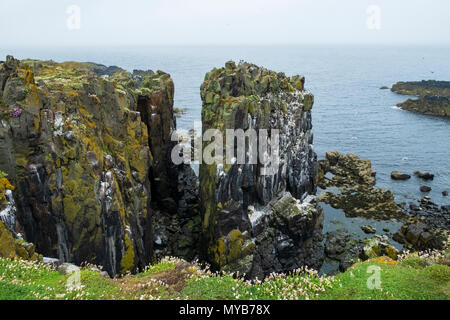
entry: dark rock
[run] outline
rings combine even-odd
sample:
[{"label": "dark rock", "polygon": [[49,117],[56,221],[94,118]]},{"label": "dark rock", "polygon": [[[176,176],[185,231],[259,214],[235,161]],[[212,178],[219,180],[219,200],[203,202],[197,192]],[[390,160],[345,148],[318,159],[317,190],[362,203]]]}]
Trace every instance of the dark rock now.
[{"label": "dark rock", "polygon": [[430,192],[432,190],[431,187],[427,186],[421,186],[420,189],[421,192],[426,193]]},{"label": "dark rock", "polygon": [[[272,175],[262,175],[260,165],[232,163],[222,166],[200,165],[200,194],[202,206],[203,227],[202,256],[217,268],[232,271],[247,269],[247,277],[263,277],[272,272],[288,271],[306,265],[319,269],[322,262],[321,233],[323,215],[315,201],[316,186],[314,180],[317,169],[316,155],[312,146],[313,140],[311,114],[314,97],[304,89],[304,78],[299,76],[289,78],[281,73],[276,73],[245,62],[238,64],[227,62],[225,68],[215,69],[207,74],[201,88],[203,130],[218,129],[223,132],[227,129],[254,129],[258,132],[263,129],[280,129],[280,158],[279,169]],[[258,150],[257,146],[252,146],[253,150]]]},{"label": "dark rock", "polygon": [[447,239],[448,233],[446,230],[438,228],[434,228],[424,220],[420,220],[416,218],[412,218],[403,225],[397,233],[395,233],[393,239],[398,242],[404,244],[404,246],[408,248],[417,250],[436,249],[441,249],[444,247],[444,243]]},{"label": "dark rock", "polygon": [[386,86],[382,86],[381,88],[380,86],[380,90],[386,90],[390,88]]},{"label": "dark rock", "polygon": [[434,174],[428,172],[416,171],[415,170],[414,175],[415,175],[420,178],[424,180],[433,180],[434,178]]},{"label": "dark rock", "polygon": [[402,173],[397,171],[393,171],[391,174],[391,178],[394,180],[407,180],[411,178],[411,176],[405,173]]},{"label": "dark rock", "polygon": [[328,258],[339,262],[339,270],[343,272],[360,260],[364,260],[381,256],[387,256],[392,259],[396,259],[399,251],[389,244],[389,237],[376,235],[372,237],[361,240],[354,240],[346,229],[339,229],[339,230],[327,233],[325,244],[325,253]]},{"label": "dark rock", "polygon": [[141,72],[135,75],[117,67],[108,67],[91,63],[58,63],[51,61],[20,61],[8,57],[6,62],[0,62],[0,101],[11,109],[20,107],[23,113],[18,117],[9,117],[0,123],[0,170],[5,171],[16,186],[17,208],[17,220],[26,240],[34,243],[38,252],[61,261],[78,264],[85,262],[103,266],[111,276],[144,268],[151,261],[159,257],[154,247],[155,231],[162,231],[169,239],[158,249],[160,253],[191,259],[197,254],[201,222],[198,209],[198,193],[195,176],[188,165],[174,166],[168,161],[173,143],[170,137],[176,125],[173,109],[174,84],[169,75],[163,72]]},{"label": "dark rock", "polygon": [[448,191],[443,191],[442,194],[444,196],[448,196]]},{"label": "dark rock", "polygon": [[332,232],[327,233],[325,245],[325,252],[328,257],[333,258],[337,258],[340,254],[344,253],[348,243],[352,238],[348,231],[344,229],[339,229],[339,230]]}]

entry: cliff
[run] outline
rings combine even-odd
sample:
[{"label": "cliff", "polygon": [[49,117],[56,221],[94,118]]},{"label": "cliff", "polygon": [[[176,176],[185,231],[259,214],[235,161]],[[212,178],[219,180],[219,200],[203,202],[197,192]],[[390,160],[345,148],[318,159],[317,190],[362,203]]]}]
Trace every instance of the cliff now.
[{"label": "cliff", "polygon": [[[262,277],[273,271],[278,272],[291,270],[304,265],[317,268],[321,266],[323,250],[320,243],[323,215],[316,205],[314,179],[317,168],[316,158],[312,144],[313,140],[311,118],[311,109],[315,98],[304,89],[304,78],[299,76],[290,77],[247,63],[228,62],[224,68],[214,69],[205,75],[205,80],[201,87],[203,132],[209,129],[219,129],[225,137],[226,129],[253,129],[259,133],[261,129],[278,129],[280,138],[279,149],[279,169],[272,175],[262,175],[260,169],[265,166],[260,163],[252,164],[227,163],[223,165],[201,163],[200,169],[200,193],[203,223],[203,255],[217,268],[245,273],[250,277]],[[249,160],[249,153],[256,149],[259,157],[261,150],[251,142],[246,144],[246,160]]]},{"label": "cliff", "polygon": [[38,255],[35,251],[35,246],[31,243],[27,243],[22,239],[22,235],[16,233],[16,227],[15,214],[17,210],[13,194],[14,187],[11,185],[4,172],[0,171],[0,257],[10,259],[20,259],[36,261],[42,260],[42,256]]},{"label": "cliff", "polygon": [[[127,72],[117,67],[107,67],[91,63],[86,63],[27,60],[19,61],[9,56],[6,61],[0,63],[0,169],[6,172],[15,189],[17,224],[15,228],[23,233],[26,240],[35,244],[38,252],[44,255],[79,264],[85,261],[101,265],[112,275],[142,268],[155,259],[160,250],[162,254],[171,253],[179,240],[184,242],[182,257],[191,255],[186,248],[192,241],[187,243],[177,228],[182,228],[188,223],[185,218],[196,214],[191,204],[196,193],[186,195],[187,191],[178,191],[178,178],[192,174],[186,166],[170,167],[164,165],[170,132],[176,128],[173,113],[173,83],[169,75],[163,72],[141,71]],[[167,216],[172,220],[165,228],[175,225],[171,230],[176,236],[167,235],[167,230],[154,229],[155,220]],[[171,239],[170,243],[159,241],[155,232]],[[183,201],[182,219],[178,220],[179,201]],[[194,241],[192,222],[187,232]],[[171,207],[159,205],[165,201],[175,204]],[[160,198],[154,201],[154,194]]]},{"label": "cliff", "polygon": [[450,81],[443,81],[427,80],[429,81],[411,82],[399,82],[394,85],[391,90],[399,94],[418,96],[418,99],[409,99],[402,103],[398,104],[398,107],[413,112],[444,117],[450,117]]},{"label": "cliff", "polygon": [[[278,129],[280,140],[279,164],[276,171],[266,175],[261,172],[268,164],[226,164],[222,166],[202,164],[200,168],[200,188],[192,168],[187,164],[175,165],[170,157],[176,142],[170,140],[176,126],[173,103],[174,85],[169,75],[161,71],[156,72],[136,70],[131,73],[119,68],[90,63],[17,60],[9,56],[5,62],[0,62],[0,170],[5,172],[15,189],[7,194],[16,205],[8,216],[7,228],[13,240],[33,243],[40,254],[76,264],[88,262],[103,266],[110,275],[143,270],[148,264],[166,256],[175,256],[191,261],[199,257],[211,263],[218,269],[244,272],[250,277],[262,277],[272,272],[289,271],[304,265],[318,269],[322,263],[323,249],[321,243],[323,215],[315,200],[317,162],[312,143],[311,109],[315,98],[304,89],[304,78],[298,76],[290,77],[246,63],[227,63],[225,68],[215,69],[208,73],[201,88],[203,130],[212,129],[254,129],[258,134],[268,128],[270,140],[275,138],[269,130]],[[265,153],[251,143],[246,148],[247,155],[255,149],[258,157]]]}]

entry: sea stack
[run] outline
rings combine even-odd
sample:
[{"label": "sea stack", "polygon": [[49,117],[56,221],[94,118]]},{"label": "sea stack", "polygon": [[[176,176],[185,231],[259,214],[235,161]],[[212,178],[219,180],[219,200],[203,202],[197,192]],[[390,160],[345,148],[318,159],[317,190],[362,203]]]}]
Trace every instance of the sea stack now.
[{"label": "sea stack", "polygon": [[[243,61],[237,65],[233,62],[227,62],[225,67],[208,72],[201,87],[203,133],[209,129],[217,129],[225,135],[226,129],[253,129],[258,133],[263,129],[279,129],[279,168],[273,175],[261,175],[261,163],[253,164],[226,163],[224,150],[224,165],[202,163],[200,167],[200,193],[203,224],[202,231],[202,253],[216,268],[229,271],[238,271],[250,277],[262,277],[270,273],[287,271],[306,265],[317,268],[322,264],[323,250],[320,242],[323,219],[323,214],[316,204],[316,186],[314,180],[317,170],[317,157],[313,150],[313,140],[311,114],[314,98],[304,87],[305,79],[300,76],[287,77],[282,73],[277,73]],[[256,145],[246,144],[246,155],[255,148],[260,153]]]}]

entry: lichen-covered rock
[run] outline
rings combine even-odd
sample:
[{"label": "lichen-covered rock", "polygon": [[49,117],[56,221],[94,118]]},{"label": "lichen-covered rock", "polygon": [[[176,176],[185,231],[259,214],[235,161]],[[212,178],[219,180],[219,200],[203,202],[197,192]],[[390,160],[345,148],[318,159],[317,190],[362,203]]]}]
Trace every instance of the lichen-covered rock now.
[{"label": "lichen-covered rock", "polygon": [[[176,130],[176,122],[173,105],[174,85],[169,75],[157,70],[155,74],[147,75],[143,81],[139,90],[138,109],[149,129],[149,146],[153,156],[153,161],[150,170],[150,178],[152,194],[151,208],[153,209],[153,220],[155,243],[155,252],[158,258],[169,256],[181,257],[187,260],[191,260],[197,256],[201,221],[198,208],[199,202],[197,178],[191,167],[185,164],[175,166],[171,159],[171,152],[177,142],[171,140],[172,133]],[[141,70],[134,73],[141,74]]]},{"label": "lichen-covered rock", "polygon": [[325,244],[325,253],[328,258],[339,262],[339,270],[343,272],[357,262],[377,257],[386,256],[392,259],[396,260],[399,252],[396,248],[389,244],[389,240],[387,236],[374,235],[373,237],[355,241],[346,229],[340,229],[335,231],[327,233]]},{"label": "lichen-covered rock", "polygon": [[[166,145],[170,132],[175,127],[173,115],[173,84],[170,76],[162,72],[136,71],[131,74],[117,67],[109,67],[88,63],[27,60],[20,61],[8,56],[6,62],[0,62],[0,91],[2,120],[0,124],[0,169],[7,172],[16,189],[17,217],[24,231],[25,238],[36,245],[38,251],[44,255],[79,264],[86,261],[102,266],[112,275],[142,268],[154,259],[154,211],[157,206],[152,194],[165,190],[167,181],[173,178],[163,174],[167,171],[161,164],[165,158]],[[179,174],[177,167],[172,174]],[[174,221],[178,224],[175,210]],[[180,172],[187,172],[184,167]]]},{"label": "lichen-covered rock", "polygon": [[1,220],[0,222],[0,257],[8,259],[15,259],[30,260],[35,261],[42,260],[42,256],[35,252],[35,247],[32,243],[28,243],[23,240],[19,238],[15,238],[10,231]]},{"label": "lichen-covered rock", "polygon": [[[375,188],[375,182],[376,171],[371,168],[371,161],[358,158],[354,154],[342,155],[337,152],[327,152],[325,161],[320,159],[317,178],[317,184],[323,189],[330,187],[335,187],[339,188],[339,192],[333,192],[327,191],[319,196],[319,200],[336,208],[343,209],[347,217],[364,217],[384,220],[388,220],[393,218],[400,219],[404,219],[405,215],[400,206],[395,203],[394,196],[390,190]],[[327,176],[331,173],[332,177]]]},{"label": "lichen-covered rock", "polygon": [[[351,187],[357,185],[374,186],[375,184],[376,171],[371,166],[371,161],[369,160],[361,159],[353,154],[349,154],[345,155],[335,151],[326,153],[326,160],[318,160],[318,167],[317,182],[319,187],[325,190],[328,186],[345,187]],[[332,177],[328,178],[326,173],[331,173]]]},{"label": "lichen-covered rock", "polygon": [[450,116],[450,97],[434,96],[430,96],[426,96],[415,99],[409,99],[406,101],[397,105],[401,109],[413,112],[418,113],[429,115],[437,116],[449,118]]},{"label": "lichen-covered rock", "polygon": [[[203,254],[215,267],[246,271],[252,276],[263,276],[272,271],[285,271],[307,264],[313,268],[321,265],[320,251],[314,252],[317,240],[314,236],[314,230],[320,229],[321,213],[314,204],[314,197],[309,198],[309,204],[302,207],[301,203],[309,195],[315,194],[316,157],[312,147],[311,109],[314,101],[313,96],[304,89],[304,78],[296,76],[290,78],[281,73],[276,73],[252,64],[228,62],[224,68],[214,69],[205,75],[205,80],[201,87],[203,132],[209,129],[219,129],[225,138],[227,129],[253,129],[259,133],[261,129],[280,129],[279,170],[273,175],[261,175],[262,164],[249,164],[249,151],[259,149],[254,145],[246,144],[246,164],[230,163],[222,166],[202,164],[200,168],[200,190],[203,224]],[[301,224],[296,231],[290,228],[289,223],[293,225]],[[291,194],[280,197],[286,191]]]},{"label": "lichen-covered rock", "polygon": [[433,225],[427,222],[426,219],[419,219],[415,217],[409,219],[400,229],[396,234],[395,232],[393,239],[398,242],[403,244],[405,248],[417,250],[437,249],[442,250],[449,234],[448,230],[437,227],[433,227]]},{"label": "lichen-covered rock", "polygon": [[410,82],[399,82],[394,85],[391,90],[394,92],[401,94],[418,96],[418,99],[410,99],[397,105],[402,109],[418,113],[446,117],[450,117],[450,81],[442,81],[428,80],[430,81]]}]

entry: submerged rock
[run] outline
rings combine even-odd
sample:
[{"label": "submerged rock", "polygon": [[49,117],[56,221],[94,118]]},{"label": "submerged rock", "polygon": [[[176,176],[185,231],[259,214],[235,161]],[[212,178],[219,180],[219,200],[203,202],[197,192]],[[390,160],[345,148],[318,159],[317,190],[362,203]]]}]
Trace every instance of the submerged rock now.
[{"label": "submerged rock", "polygon": [[375,234],[376,232],[376,228],[373,227],[369,225],[364,225],[360,227],[364,233],[369,234]]},{"label": "submerged rock", "polygon": [[415,170],[414,175],[424,180],[433,180],[434,178],[434,174],[428,172],[416,171]]},{"label": "submerged rock", "polygon": [[426,193],[430,192],[432,189],[431,187],[427,186],[421,186],[420,189],[421,192]]},{"label": "submerged rock", "polygon": [[292,270],[303,265],[320,268],[322,251],[320,243],[322,212],[317,208],[314,195],[315,191],[316,157],[312,145],[313,137],[312,133],[311,110],[315,98],[304,89],[304,78],[299,76],[290,77],[247,63],[228,62],[224,68],[214,69],[205,75],[205,80],[201,87],[203,132],[209,129],[217,129],[225,135],[226,129],[253,129],[259,134],[265,129],[278,129],[280,134],[279,167],[273,174],[262,175],[261,170],[265,165],[249,163],[250,154],[255,151],[257,155],[263,156],[257,145],[246,145],[245,164],[234,162],[221,165],[203,163],[200,167],[200,189],[203,223],[203,256],[217,268],[244,271],[251,277],[263,277],[273,271],[279,272]]}]

